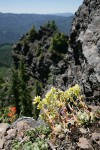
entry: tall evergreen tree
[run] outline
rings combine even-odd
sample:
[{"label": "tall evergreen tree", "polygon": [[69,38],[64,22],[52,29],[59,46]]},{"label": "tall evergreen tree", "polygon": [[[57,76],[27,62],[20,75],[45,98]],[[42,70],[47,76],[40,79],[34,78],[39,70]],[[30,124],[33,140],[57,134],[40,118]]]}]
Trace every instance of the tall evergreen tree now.
[{"label": "tall evergreen tree", "polygon": [[4,92],[3,88],[4,80],[3,81],[2,77],[0,77],[0,107],[2,108],[4,104],[4,93],[3,90]]},{"label": "tall evergreen tree", "polygon": [[13,69],[12,80],[12,91],[13,97],[15,101],[15,104],[17,111],[18,116],[32,116],[32,111],[33,107],[32,106],[32,102],[31,89],[29,85],[29,78],[26,73],[26,68],[23,58],[20,63],[19,67],[16,71],[16,69]]},{"label": "tall evergreen tree", "polygon": [[19,68],[19,73],[20,81],[20,85],[21,91],[19,92],[21,92],[20,96],[21,100],[21,115],[28,116],[32,116],[32,108],[33,110],[32,103],[31,88],[28,83],[29,79],[29,78],[26,73],[26,69],[25,64],[23,59],[22,58]]},{"label": "tall evergreen tree", "polygon": [[35,42],[34,41],[37,37],[37,32],[34,25],[33,27],[32,25],[32,27],[29,32],[28,36],[28,40],[31,42]]},{"label": "tall evergreen tree", "polygon": [[0,79],[0,107],[2,108],[11,104],[12,104],[12,101],[10,99],[10,82],[8,80],[4,80],[1,76]]},{"label": "tall evergreen tree", "polygon": [[11,87],[12,97],[14,100],[14,101],[16,108],[17,114],[19,117],[21,109],[20,106],[20,81],[18,73],[18,69],[17,71],[14,67],[12,70],[12,86]]}]

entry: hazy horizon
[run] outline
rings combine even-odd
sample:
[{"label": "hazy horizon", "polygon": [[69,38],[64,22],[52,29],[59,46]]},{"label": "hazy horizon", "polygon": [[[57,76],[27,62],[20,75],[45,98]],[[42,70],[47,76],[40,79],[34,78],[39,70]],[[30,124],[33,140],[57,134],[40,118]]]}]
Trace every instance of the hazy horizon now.
[{"label": "hazy horizon", "polygon": [[61,0],[63,1],[53,0],[48,1],[46,0],[37,0],[39,1],[35,0],[0,0],[0,12],[3,13],[7,13],[24,14],[49,14],[66,13],[75,13],[80,5],[82,4],[83,0]]},{"label": "hazy horizon", "polygon": [[53,15],[66,14],[66,13],[74,15],[73,14],[75,13],[69,12],[64,12],[58,13],[60,12],[52,13],[22,13],[18,12],[20,13],[10,12],[0,12],[0,13],[5,14],[31,14],[44,15]]}]

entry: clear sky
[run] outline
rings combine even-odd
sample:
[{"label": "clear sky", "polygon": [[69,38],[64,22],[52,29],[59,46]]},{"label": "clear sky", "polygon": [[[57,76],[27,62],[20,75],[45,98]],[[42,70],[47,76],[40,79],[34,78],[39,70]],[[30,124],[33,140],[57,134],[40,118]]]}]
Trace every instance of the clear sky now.
[{"label": "clear sky", "polygon": [[0,0],[0,12],[4,12],[5,14],[5,12],[16,13],[36,13],[40,14],[57,13],[61,13],[70,12],[74,13],[78,9],[79,5],[81,5],[83,1],[84,0]]}]

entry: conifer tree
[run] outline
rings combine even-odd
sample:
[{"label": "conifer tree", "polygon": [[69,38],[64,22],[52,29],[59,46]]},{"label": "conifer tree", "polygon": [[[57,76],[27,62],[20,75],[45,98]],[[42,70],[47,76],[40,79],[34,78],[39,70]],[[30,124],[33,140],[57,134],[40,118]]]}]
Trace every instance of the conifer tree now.
[{"label": "conifer tree", "polygon": [[26,69],[25,64],[23,58],[20,63],[19,70],[20,83],[20,87],[21,91],[20,92],[21,106],[21,115],[26,116],[32,116],[32,108],[33,110],[32,103],[31,88],[30,86],[29,88],[28,80],[29,82],[29,78],[26,73]]},{"label": "conifer tree", "polygon": [[8,80],[4,80],[1,76],[0,78],[0,107],[2,108],[11,104],[12,102],[10,99],[10,82]]},{"label": "conifer tree", "polygon": [[33,25],[29,32],[28,36],[28,40],[31,42],[35,42],[33,41],[35,40],[37,36],[37,32],[34,25]]},{"label": "conifer tree", "polygon": [[52,49],[58,52],[62,53],[66,53],[68,49],[68,44],[69,40],[68,42],[68,36],[63,34],[64,33],[56,33],[53,38],[52,43]]},{"label": "conifer tree", "polygon": [[17,70],[15,68],[13,69],[12,78],[12,92],[15,103],[15,104],[17,111],[18,116],[32,116],[32,102],[31,89],[28,82],[29,80],[29,79],[26,73],[26,67],[24,63],[24,62],[23,58],[20,62],[20,64]]},{"label": "conifer tree", "polygon": [[20,115],[21,108],[20,107],[20,81],[18,73],[18,69],[17,71],[14,67],[12,70],[12,86],[11,87],[12,97],[14,101],[16,107],[16,111],[18,116]]},{"label": "conifer tree", "polygon": [[3,88],[2,84],[3,86],[4,81],[1,76],[0,79],[0,107],[3,107],[3,101],[4,95]]}]

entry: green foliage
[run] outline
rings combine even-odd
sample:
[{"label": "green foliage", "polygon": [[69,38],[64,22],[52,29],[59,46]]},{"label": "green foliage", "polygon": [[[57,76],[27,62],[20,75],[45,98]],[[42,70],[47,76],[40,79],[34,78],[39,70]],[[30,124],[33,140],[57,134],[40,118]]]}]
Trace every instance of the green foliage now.
[{"label": "green foliage", "polygon": [[8,107],[3,107],[1,108],[0,109],[0,123],[5,122],[9,122],[9,118],[7,117],[8,111]]},{"label": "green foliage", "polygon": [[12,150],[48,150],[48,146],[47,142],[46,142],[42,139],[38,138],[36,142],[32,143],[31,141],[26,141],[20,144],[20,142],[16,141],[13,142],[12,146]]},{"label": "green foliage", "polygon": [[36,56],[39,57],[42,53],[42,51],[40,47],[38,45],[38,48],[36,50]]},{"label": "green foliage", "polygon": [[11,146],[11,149],[14,150],[23,150],[21,149],[26,150],[34,150],[34,147],[31,141],[26,141],[22,143],[21,144],[18,140],[14,140]]},{"label": "green foliage", "polygon": [[100,117],[100,109],[98,108],[96,112],[96,115],[95,115],[98,120]]},{"label": "green foliage", "polygon": [[40,27],[44,30],[48,30],[49,31],[50,30],[56,32],[58,31],[57,25],[56,25],[55,21],[49,21],[45,24],[43,25],[45,26]]},{"label": "green foliage", "polygon": [[8,67],[9,68],[11,66],[12,62],[12,53],[11,55],[12,48],[12,44],[4,44],[0,46],[0,67]]},{"label": "green foliage", "polygon": [[23,35],[22,40],[20,41],[22,45],[27,46],[29,43],[27,35]]},{"label": "green foliage", "polygon": [[21,95],[20,93],[21,105],[21,115],[28,116],[32,116],[32,108],[33,110],[32,103],[31,88],[30,88],[28,83],[29,79],[28,75],[27,77],[25,65],[23,60],[22,60],[19,67],[19,71],[20,83]]},{"label": "green foliage", "polygon": [[32,27],[28,33],[28,39],[30,42],[34,42],[34,41],[37,37],[37,32],[34,25],[33,27],[32,25]]},{"label": "green foliage", "polygon": [[53,29],[55,31],[59,30],[58,29],[56,24],[55,21],[50,22],[52,23],[48,23],[51,25],[49,25],[51,29]]},{"label": "green foliage", "polygon": [[1,108],[7,106],[11,104],[12,102],[10,98],[10,84],[9,80],[4,80],[1,76],[0,79],[0,106]]},{"label": "green foliage", "polygon": [[2,44],[4,45],[0,45],[0,76],[4,77],[7,76],[5,77],[10,76],[10,67],[12,64],[12,53],[11,55],[12,48],[12,44]]},{"label": "green foliage", "polygon": [[34,87],[34,94],[35,96],[40,95],[41,95],[42,89],[43,87],[41,82],[37,80],[35,80]]},{"label": "green foliage", "polygon": [[[35,80],[34,87],[33,91],[34,89],[34,94],[35,96],[40,95],[41,95],[42,91],[42,83],[37,80]],[[40,111],[41,110],[37,109],[37,104],[34,104],[33,106],[33,110],[34,118],[37,119],[38,119],[38,118]]]},{"label": "green foliage", "polygon": [[4,80],[0,75],[0,88],[4,82]]},{"label": "green foliage", "polygon": [[11,77],[11,68],[4,67],[0,67],[0,76],[4,78],[8,78]]},{"label": "green foliage", "polygon": [[29,130],[25,132],[25,135],[29,137],[30,139],[30,141],[34,142],[36,139],[36,137],[41,137],[41,135],[44,135],[45,138],[47,138],[51,131],[49,127],[44,126],[40,126],[34,129]]},{"label": "green foliage", "polygon": [[53,85],[54,83],[55,75],[54,77],[54,72],[53,71],[49,73],[48,76],[47,84],[48,84],[51,85],[49,84]]},{"label": "green foliage", "polygon": [[41,102],[41,100],[40,96],[35,97],[34,102],[34,104],[37,104],[37,108],[41,110],[42,113],[40,115],[43,119],[50,127],[52,129],[55,131],[56,129],[61,131],[61,127],[65,128],[66,127],[67,127],[69,123],[73,122],[79,125],[79,124],[83,124],[87,122],[92,122],[94,119],[94,114],[88,110],[88,106],[83,102],[83,99],[84,97],[80,95],[81,89],[80,91],[80,87],[76,84],[76,85],[72,87],[65,91],[62,91],[53,87],[51,89],[45,96]]},{"label": "green foliage", "polygon": [[20,104],[21,106],[20,101],[20,81],[18,73],[18,69],[17,71],[14,67],[12,70],[12,79],[11,88],[11,92],[13,97],[12,97],[14,101],[17,111],[18,116],[19,116],[21,111]]},{"label": "green foliage", "polygon": [[22,116],[32,116],[32,109],[33,111],[32,102],[32,98],[31,91],[32,91],[31,87],[30,87],[28,82],[29,80],[29,78],[26,73],[26,68],[24,62],[24,60],[21,60],[19,67],[17,70],[14,67],[12,74],[12,92],[13,98],[15,102],[15,104],[17,111],[18,117],[19,115]]},{"label": "green foliage", "polygon": [[15,121],[16,117],[16,107],[14,106],[8,106],[0,108],[0,123],[4,122],[7,123],[11,123]]},{"label": "green foliage", "polygon": [[56,33],[53,38],[52,43],[50,49],[55,51],[58,52],[62,53],[66,53],[68,49],[68,36],[67,36],[62,33]]},{"label": "green foliage", "polygon": [[14,140],[11,147],[12,149],[13,150],[22,150],[20,149],[27,150],[48,150],[48,146],[49,147],[47,143],[49,134],[50,134],[50,129],[48,127],[40,126],[41,127],[37,127],[37,128],[26,131],[25,134],[29,139],[30,140],[25,141],[22,143],[21,144],[18,140]]},{"label": "green foliage", "polygon": [[80,123],[86,125],[87,125],[93,122],[94,120],[94,115],[91,111],[90,113],[85,111],[80,111],[77,113],[77,117]]}]

